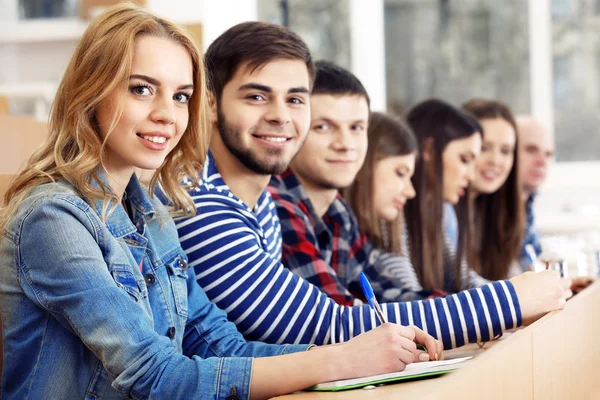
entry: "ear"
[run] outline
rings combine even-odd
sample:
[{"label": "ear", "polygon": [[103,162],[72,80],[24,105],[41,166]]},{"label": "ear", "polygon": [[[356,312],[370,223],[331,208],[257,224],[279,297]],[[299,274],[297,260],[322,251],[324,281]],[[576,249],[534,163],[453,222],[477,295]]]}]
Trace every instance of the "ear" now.
[{"label": "ear", "polygon": [[209,123],[212,128],[217,129],[218,119],[218,114],[217,101],[215,96],[213,92],[209,90],[207,92],[207,98],[209,110]]}]

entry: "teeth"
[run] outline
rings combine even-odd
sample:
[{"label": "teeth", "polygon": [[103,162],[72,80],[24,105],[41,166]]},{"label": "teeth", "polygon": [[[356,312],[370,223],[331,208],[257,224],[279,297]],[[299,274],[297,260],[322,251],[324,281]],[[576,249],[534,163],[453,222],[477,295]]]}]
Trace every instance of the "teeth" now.
[{"label": "teeth", "polygon": [[261,139],[266,140],[272,142],[278,143],[282,143],[288,140],[284,137],[261,137]]},{"label": "teeth", "polygon": [[497,176],[497,174],[493,172],[487,171],[485,171],[481,174],[485,176],[483,177],[490,178],[496,178]]},{"label": "teeth", "polygon": [[166,142],[166,137],[158,136],[140,136],[143,138],[148,141],[156,143],[161,144]]}]

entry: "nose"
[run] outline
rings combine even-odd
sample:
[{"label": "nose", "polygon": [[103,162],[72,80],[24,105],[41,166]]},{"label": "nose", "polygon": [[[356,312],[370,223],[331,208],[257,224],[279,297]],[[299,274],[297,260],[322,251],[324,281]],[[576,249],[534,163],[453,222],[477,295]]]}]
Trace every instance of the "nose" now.
[{"label": "nose", "polygon": [[347,128],[340,128],[335,135],[334,141],[332,142],[332,146],[335,150],[340,151],[348,151],[355,150],[354,137],[353,133]]},{"label": "nose", "polygon": [[542,153],[540,154],[538,154],[536,158],[536,165],[543,167],[545,167],[546,166],[548,162],[548,158]]},{"label": "nose", "polygon": [[154,122],[166,125],[173,125],[176,121],[174,100],[169,96],[164,96],[158,97],[158,95],[155,101],[155,106],[151,114],[151,118]]},{"label": "nose", "polygon": [[290,114],[285,102],[283,101],[272,101],[268,106],[267,111],[264,116],[265,120],[271,124],[278,126],[282,126],[286,124],[291,121]]},{"label": "nose", "polygon": [[412,180],[409,180],[407,186],[406,186],[404,195],[408,198],[406,199],[412,199],[416,197],[416,191],[412,182]]},{"label": "nose", "polygon": [[502,155],[500,151],[498,149],[497,151],[493,151],[489,160],[492,165],[495,166],[499,165],[501,163]]}]

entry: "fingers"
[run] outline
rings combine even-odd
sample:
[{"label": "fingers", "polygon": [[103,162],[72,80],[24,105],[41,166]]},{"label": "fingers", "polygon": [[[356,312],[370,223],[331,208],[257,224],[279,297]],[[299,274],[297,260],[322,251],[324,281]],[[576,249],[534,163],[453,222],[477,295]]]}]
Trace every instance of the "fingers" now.
[{"label": "fingers", "polygon": [[[408,327],[413,330],[415,334],[415,342],[423,345],[427,348],[427,352],[429,356],[430,360],[436,360],[441,359],[442,354],[443,350],[443,344],[419,328],[415,326]],[[420,354],[415,354],[415,360],[417,360]]]},{"label": "fingers", "polygon": [[395,329],[399,335],[408,339],[412,341],[414,341],[416,332],[410,327],[403,326],[398,324],[387,323],[383,325],[389,325]]},{"label": "fingers", "polygon": [[414,354],[416,351],[416,347],[415,343],[411,340],[402,336],[398,335],[393,341],[395,351],[397,351],[396,358],[402,363],[407,365],[414,362],[415,358]]},{"label": "fingers", "polygon": [[561,278],[559,282],[561,288],[563,289],[562,296],[565,300],[570,298],[574,295],[571,288],[573,283],[572,283],[571,279],[565,278]]},{"label": "fingers", "polygon": [[564,292],[564,298],[565,300],[570,299],[573,295],[573,291],[570,289],[566,289]]},{"label": "fingers", "polygon": [[416,352],[414,355],[414,362],[426,362],[431,360],[430,356],[427,352],[420,350],[416,350]]},{"label": "fingers", "polygon": [[436,360],[443,360],[444,358],[444,349],[442,341],[436,340],[436,349],[437,347],[436,353],[437,357]]}]

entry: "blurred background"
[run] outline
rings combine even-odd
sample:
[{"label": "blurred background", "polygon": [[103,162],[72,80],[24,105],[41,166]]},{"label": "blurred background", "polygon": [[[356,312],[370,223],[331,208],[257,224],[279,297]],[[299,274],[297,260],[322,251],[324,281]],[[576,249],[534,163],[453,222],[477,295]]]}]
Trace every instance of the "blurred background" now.
[{"label": "blurred background", "polygon": [[[600,246],[600,179],[600,133],[600,0],[232,0],[137,0],[151,10],[188,28],[204,49],[220,34],[234,24],[248,20],[260,20],[286,25],[301,35],[309,45],[316,59],[329,59],[353,71],[364,83],[371,96],[374,109],[400,113],[428,97],[439,97],[457,105],[473,97],[497,98],[507,103],[516,114],[533,114],[551,127],[556,139],[556,163],[552,166],[549,178],[536,204],[539,228],[551,239],[566,234],[585,238],[578,246]],[[117,0],[0,0],[0,107],[15,115],[31,116],[46,122],[56,88],[68,60],[90,19]]]}]

